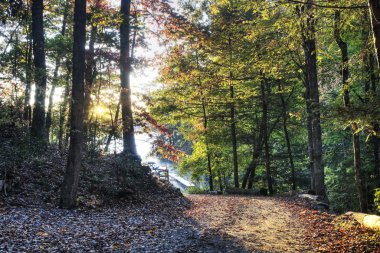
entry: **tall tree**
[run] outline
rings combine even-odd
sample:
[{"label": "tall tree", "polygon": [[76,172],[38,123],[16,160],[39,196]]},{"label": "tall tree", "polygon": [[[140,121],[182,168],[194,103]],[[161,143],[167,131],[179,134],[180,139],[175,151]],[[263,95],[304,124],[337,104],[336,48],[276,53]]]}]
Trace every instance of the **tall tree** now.
[{"label": "tall tree", "polygon": [[128,154],[137,155],[134,132],[133,118],[132,111],[131,95],[130,78],[131,69],[130,46],[130,32],[131,0],[121,0],[121,8],[122,22],[120,28],[120,69],[121,91],[120,96],[122,113],[123,131],[123,143],[124,153]]},{"label": "tall tree", "polygon": [[[56,87],[58,83],[58,76],[60,68],[61,63],[61,59],[63,55],[63,52],[59,51],[57,54],[55,61],[55,65],[51,87],[51,89],[49,97],[49,103],[47,112],[46,117],[46,129],[47,137],[49,138],[52,121],[53,99]],[[60,36],[64,37],[66,33],[66,28],[69,9],[70,5],[70,1],[66,1],[64,4],[64,11],[63,16],[62,25],[60,33]]]},{"label": "tall tree", "polygon": [[33,112],[32,126],[31,131],[34,136],[46,138],[45,133],[45,98],[47,78],[46,73],[45,45],[45,40],[43,22],[44,24],[43,13],[43,0],[32,0],[32,28],[33,50],[34,57],[35,75],[35,83],[36,87],[35,98],[35,106]]},{"label": "tall tree", "polygon": [[306,4],[301,8],[304,15],[301,21],[302,36],[305,62],[304,71],[305,78],[304,81],[306,91],[305,96],[307,110],[308,140],[309,141],[308,145],[312,179],[311,186],[312,190],[314,190],[316,194],[327,200],[324,178],[324,170],[322,152],[322,133],[320,119],[320,108],[317,66],[316,30],[315,25],[315,20],[313,12],[313,8],[314,0],[308,0]]},{"label": "tall tree", "polygon": [[233,164],[234,182],[234,186],[239,189],[239,180],[238,161],[237,144],[236,127],[235,110],[235,106],[234,99],[235,99],[233,79],[232,64],[233,53],[232,48],[232,42],[231,35],[228,39],[229,51],[229,83],[230,97],[231,101],[229,106],[230,108],[230,117],[231,123],[230,127],[231,129],[231,133],[233,157]]},{"label": "tall tree", "polygon": [[379,23],[380,17],[380,2],[377,0],[368,0],[368,3],[370,14],[371,25],[374,43],[378,67],[379,67],[380,63],[379,61],[380,59],[380,21]]},{"label": "tall tree", "polygon": [[[367,212],[367,196],[365,182],[365,176],[363,175],[361,158],[360,156],[361,152],[360,147],[360,138],[358,129],[358,125],[355,121],[351,122],[352,132],[352,142],[354,154],[354,158],[355,178],[359,199],[360,208],[362,212]],[[350,107],[350,99],[349,82],[348,84],[349,76],[349,69],[348,65],[349,61],[348,50],[348,44],[342,39],[341,34],[340,24],[341,20],[341,12],[337,10],[335,13],[334,32],[334,36],[335,40],[339,47],[341,52],[341,72],[343,88],[343,98],[344,106],[348,108]]]},{"label": "tall tree", "polygon": [[86,0],[75,0],[74,17],[74,29],[73,36],[74,40],[73,47],[72,93],[71,112],[70,123],[71,121],[70,136],[70,141],[67,165],[61,192],[61,206],[65,208],[70,208],[74,207],[79,179],[79,174],[81,165],[83,138],[83,125],[84,93],[84,82],[86,65],[85,62],[86,27]]},{"label": "tall tree", "polygon": [[291,172],[291,176],[292,190],[295,191],[296,189],[296,182],[295,169],[294,162],[293,153],[291,145],[289,133],[287,124],[288,120],[288,111],[287,104],[284,98],[283,94],[282,85],[279,83],[280,98],[283,112],[283,127],[287,150]]},{"label": "tall tree", "polygon": [[274,194],[273,183],[272,174],[270,164],[270,159],[269,142],[270,134],[268,130],[268,105],[269,101],[268,100],[270,88],[268,83],[266,79],[264,77],[264,81],[261,85],[262,109],[263,108],[263,119],[264,128],[263,126],[264,134],[263,132],[264,138],[264,143],[265,159],[266,175],[268,190],[270,195]]}]

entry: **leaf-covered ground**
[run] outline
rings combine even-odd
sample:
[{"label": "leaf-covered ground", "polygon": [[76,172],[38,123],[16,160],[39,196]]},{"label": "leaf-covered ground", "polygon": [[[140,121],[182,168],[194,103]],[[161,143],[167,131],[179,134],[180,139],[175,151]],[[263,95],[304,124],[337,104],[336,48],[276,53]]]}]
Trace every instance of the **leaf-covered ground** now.
[{"label": "leaf-covered ground", "polygon": [[55,208],[9,207],[1,208],[0,219],[0,252],[245,252],[244,248],[233,242],[226,236],[206,230],[191,218],[185,217],[180,209],[174,207],[175,203],[174,199],[170,200],[159,200],[156,204],[151,202],[147,205],[142,203],[129,206],[122,206],[115,208],[102,208],[98,210],[63,210]]},{"label": "leaf-covered ground", "polygon": [[192,201],[191,208],[186,207],[183,201],[173,195],[162,198],[152,195],[152,201],[132,203],[128,202],[116,207],[101,207],[94,209],[66,210],[50,207],[26,207],[6,206],[0,209],[0,252],[379,252],[379,235],[361,228],[346,217],[337,218],[333,215],[311,210],[304,205],[289,199],[261,197],[227,196],[193,195],[187,197]]},{"label": "leaf-covered ground", "polygon": [[304,239],[306,229],[302,222],[300,222],[296,214],[294,214],[279,201],[275,198],[231,196],[189,196],[194,204],[193,208],[186,213],[197,220],[204,226],[227,234],[236,239],[249,252],[312,252],[312,248],[307,243]]},{"label": "leaf-covered ground", "polygon": [[193,206],[186,214],[199,222],[202,226],[226,235],[241,246],[248,252],[369,252],[380,252],[380,234],[363,228],[349,216],[338,216],[314,210],[307,202],[292,198],[264,197],[220,196],[211,196],[191,195],[189,199],[193,202]]}]

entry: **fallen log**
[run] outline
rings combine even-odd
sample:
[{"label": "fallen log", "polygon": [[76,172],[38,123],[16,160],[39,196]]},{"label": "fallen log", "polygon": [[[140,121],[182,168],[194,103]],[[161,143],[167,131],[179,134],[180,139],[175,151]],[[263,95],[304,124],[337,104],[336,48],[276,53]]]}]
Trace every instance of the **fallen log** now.
[{"label": "fallen log", "polygon": [[353,217],[353,218],[363,226],[370,229],[380,232],[380,216],[362,213],[354,212],[348,212],[345,214]]}]

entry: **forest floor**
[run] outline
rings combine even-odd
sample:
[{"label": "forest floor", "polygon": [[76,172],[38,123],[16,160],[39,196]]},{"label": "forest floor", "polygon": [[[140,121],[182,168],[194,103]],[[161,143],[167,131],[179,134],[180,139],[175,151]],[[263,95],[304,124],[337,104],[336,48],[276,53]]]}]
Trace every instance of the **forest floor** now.
[{"label": "forest floor", "polygon": [[191,217],[198,221],[204,227],[224,233],[235,239],[240,244],[249,252],[313,252],[311,245],[305,240],[306,226],[300,221],[300,217],[290,209],[283,203],[276,198],[260,197],[224,196],[209,196],[193,195],[188,197],[193,203],[193,207],[186,213]]},{"label": "forest floor", "polygon": [[7,177],[9,187],[7,193],[0,191],[0,253],[11,252],[121,252],[141,253],[148,252],[177,253],[184,252],[226,253],[265,252],[355,252],[380,253],[380,234],[363,228],[349,216],[340,216],[315,210],[310,203],[295,197],[266,197],[235,195],[182,195],[179,190],[151,175],[149,168],[125,166],[126,160],[123,156],[89,157],[84,160],[77,197],[78,207],[74,210],[59,209],[59,196],[65,168],[66,155],[55,148],[51,148],[42,153],[37,152],[24,157],[21,151],[15,155],[12,141],[5,141],[0,138],[0,162],[11,161]]},{"label": "forest floor", "polygon": [[370,231],[364,230],[345,217],[339,218],[339,222],[347,225],[337,227],[337,216],[309,209],[306,205],[295,200],[277,197],[222,196],[216,195],[190,195],[186,197],[191,201],[190,208],[176,197],[166,198],[159,198],[155,201],[132,203],[115,207],[98,207],[94,209],[64,210],[52,207],[3,206],[0,210],[0,252],[194,252],[351,252],[380,252],[380,235]]}]

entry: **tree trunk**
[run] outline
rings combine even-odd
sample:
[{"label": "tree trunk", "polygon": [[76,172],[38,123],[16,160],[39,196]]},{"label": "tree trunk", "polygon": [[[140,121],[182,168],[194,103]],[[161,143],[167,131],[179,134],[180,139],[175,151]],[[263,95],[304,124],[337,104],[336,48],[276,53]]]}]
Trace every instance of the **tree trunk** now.
[{"label": "tree trunk", "polygon": [[[52,117],[53,101],[56,85],[54,84],[52,84],[51,90],[49,96],[49,100],[48,109],[46,115],[46,120],[45,127],[46,131],[47,141],[50,141],[50,130],[52,122]],[[54,81],[54,78],[58,78],[57,77],[58,70],[57,65],[54,71],[53,83],[57,81]]]},{"label": "tree trunk", "polygon": [[312,124],[312,115],[310,97],[309,93],[310,93],[309,89],[310,88],[306,87],[305,96],[306,102],[307,122],[308,142],[308,153],[309,159],[308,163],[310,172],[310,189],[315,192],[315,181],[314,164],[314,160],[313,158],[314,156],[313,151],[314,153],[313,142],[313,134],[312,129],[313,131]]},{"label": "tree trunk", "polygon": [[205,137],[206,149],[207,161],[207,165],[209,176],[209,185],[210,191],[212,191],[214,190],[213,183],[213,177],[211,161],[211,157],[209,149],[208,138],[207,134],[208,126],[208,122],[206,108],[206,102],[204,96],[203,98],[203,94],[201,94],[202,96],[202,103],[203,121],[204,133]]},{"label": "tree trunk", "polygon": [[[68,99],[70,95],[70,84],[69,86],[70,78],[70,72],[71,72],[68,68],[68,72],[66,77],[65,84],[64,99],[61,105],[61,110],[59,122],[59,148],[61,151],[67,147],[67,141],[66,137],[64,142],[64,136],[67,131],[66,132],[67,126],[67,124],[65,124],[65,119],[68,114]],[[69,122],[69,119],[66,121]]]},{"label": "tree trunk", "polygon": [[43,23],[43,0],[32,0],[32,27],[33,49],[34,56],[35,76],[35,83],[36,87],[35,98],[35,107],[34,105],[32,124],[31,132],[33,136],[46,140],[45,129],[45,102],[46,84],[47,80],[46,71],[45,46],[45,41]]},{"label": "tree trunk", "polygon": [[380,68],[379,64],[380,56],[380,21],[380,2],[377,0],[368,0],[368,1],[370,16],[371,25],[373,37],[374,46],[376,54],[377,63],[379,68]]},{"label": "tree trunk", "polygon": [[342,63],[341,72],[343,88],[343,101],[345,106],[348,107],[350,103],[349,88],[348,80],[349,76],[349,72],[348,63],[349,59],[348,54],[348,47],[347,43],[342,40],[341,36],[340,27],[340,11],[335,11],[334,33],[335,40],[337,43],[341,51],[341,57]]},{"label": "tree trunk", "polygon": [[[58,82],[58,74],[61,63],[61,59],[62,55],[58,53],[55,63],[55,67],[53,76],[52,85],[51,91],[49,97],[49,101],[48,110],[46,116],[46,132],[48,140],[49,140],[50,131],[52,119],[53,98],[56,86]],[[68,13],[70,2],[71,1],[66,1],[64,9],[63,19],[62,23],[61,34],[63,36],[65,36]]]},{"label": "tree trunk", "polygon": [[357,190],[358,191],[360,208],[361,212],[367,212],[368,208],[368,204],[366,188],[365,183],[365,178],[361,169],[360,140],[358,131],[358,127],[356,123],[352,123],[353,141],[354,159],[355,175],[355,179]]},{"label": "tree trunk", "polygon": [[134,133],[133,119],[132,110],[131,95],[130,80],[131,64],[130,53],[130,43],[129,39],[130,33],[130,14],[131,0],[121,0],[121,8],[122,22],[120,28],[120,69],[121,89],[121,93],[120,97],[122,110],[123,134],[123,143],[124,153],[127,154],[137,155]]},{"label": "tree trunk", "polygon": [[25,72],[26,76],[26,86],[25,90],[24,109],[24,119],[27,123],[28,127],[30,126],[32,113],[30,102],[31,98],[31,93],[32,73],[32,41],[28,35],[28,41],[26,53],[26,59],[27,59]]},{"label": "tree trunk", "polygon": [[92,90],[94,81],[95,81],[96,75],[95,49],[95,43],[97,35],[97,25],[91,25],[91,31],[90,36],[89,47],[87,56],[85,80],[85,85],[84,108],[84,144],[87,150],[87,146],[89,139],[88,135],[90,135],[89,131],[90,117],[91,99]]},{"label": "tree trunk", "polygon": [[264,125],[263,129],[264,133],[263,132],[264,138],[264,144],[265,158],[266,176],[269,194],[272,195],[274,194],[272,179],[270,164],[269,140],[270,137],[268,133],[268,94],[266,94],[266,89],[268,89],[264,83],[262,83],[261,86],[262,107],[263,111],[263,119]]},{"label": "tree trunk", "polygon": [[[25,76],[26,81],[24,104],[24,112],[23,119],[27,122],[27,126],[30,127],[31,121],[32,111],[30,103],[31,101],[31,95],[32,73],[32,47],[33,49],[32,41],[32,37],[31,33],[32,29],[31,24],[29,19],[29,15],[28,14],[26,22],[28,23],[26,34],[27,32],[27,45],[25,59],[26,59]],[[29,12],[30,10],[29,1],[27,1],[27,5],[26,7]]]},{"label": "tree trunk", "polygon": [[222,175],[220,170],[220,166],[218,166],[218,176],[219,186],[220,192],[223,192],[224,189],[223,184]]},{"label": "tree trunk", "polygon": [[377,135],[372,137],[373,146],[374,164],[374,169],[376,180],[376,187],[379,188],[380,188],[380,169],[379,150],[379,139],[380,129],[379,124],[375,123],[374,126],[374,131],[376,134]]},{"label": "tree trunk", "polygon": [[312,143],[309,142],[309,149],[312,148],[309,152],[313,167],[312,172],[313,178],[312,187],[317,195],[321,197],[323,200],[327,201],[327,197],[324,180],[324,170],[322,152],[322,133],[320,121],[320,112],[319,93],[317,75],[317,60],[316,51],[315,28],[315,20],[312,12],[313,0],[308,0],[307,4],[305,4],[305,17],[302,23],[302,31],[303,45],[305,57],[305,67],[304,72],[305,76],[306,96],[306,105],[309,119],[308,120],[308,134],[312,136],[308,138]]},{"label": "tree trunk", "polygon": [[79,179],[79,174],[81,166],[83,135],[83,125],[84,93],[84,89],[85,67],[86,69],[85,58],[86,30],[86,0],[75,0],[74,19],[74,29],[73,36],[74,40],[73,49],[73,69],[72,92],[71,117],[70,118],[71,125],[70,132],[70,142],[67,165],[61,192],[61,206],[65,208],[71,208],[75,206],[77,190]]},{"label": "tree trunk", "polygon": [[293,155],[290,140],[289,134],[287,126],[288,116],[288,112],[286,103],[282,93],[282,88],[280,83],[279,85],[280,97],[281,103],[283,110],[283,127],[284,133],[287,149],[289,161],[289,163],[291,170],[291,178],[292,190],[295,191],[296,189],[296,184],[295,169]]},{"label": "tree trunk", "polygon": [[236,128],[235,112],[234,93],[234,86],[232,80],[233,76],[232,69],[232,41],[230,36],[229,41],[229,49],[230,53],[229,66],[229,79],[230,97],[231,101],[229,105],[230,107],[230,117],[231,123],[230,127],[231,131],[232,146],[233,150],[233,161],[234,181],[234,186],[239,189],[239,182],[238,161],[237,145]]},{"label": "tree trunk", "polygon": [[118,104],[114,119],[112,123],[111,129],[108,136],[105,147],[104,152],[107,153],[108,153],[109,147],[110,144],[113,136],[115,136],[117,129],[119,118],[120,107],[120,103],[118,103]]},{"label": "tree trunk", "polygon": [[[247,186],[249,190],[253,188],[254,179],[257,165],[258,161],[260,158],[264,144],[264,126],[265,128],[264,119],[264,112],[262,112],[262,116],[260,125],[260,129],[259,134],[255,139],[255,141],[252,160],[245,173],[243,177],[242,186],[244,190]],[[247,185],[248,182],[248,187]]]},{"label": "tree trunk", "polygon": [[[367,197],[365,183],[365,178],[362,171],[360,152],[360,138],[356,121],[351,123],[352,127],[354,157],[355,179],[357,187],[361,211],[366,212],[367,210]],[[335,39],[341,51],[341,55],[342,63],[341,71],[343,88],[343,99],[345,107],[350,107],[349,84],[348,85],[349,72],[348,63],[349,59],[348,54],[348,47],[347,43],[343,41],[341,37],[340,26],[340,11],[335,11],[334,34]]]}]

